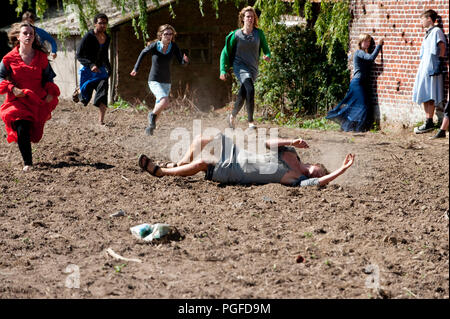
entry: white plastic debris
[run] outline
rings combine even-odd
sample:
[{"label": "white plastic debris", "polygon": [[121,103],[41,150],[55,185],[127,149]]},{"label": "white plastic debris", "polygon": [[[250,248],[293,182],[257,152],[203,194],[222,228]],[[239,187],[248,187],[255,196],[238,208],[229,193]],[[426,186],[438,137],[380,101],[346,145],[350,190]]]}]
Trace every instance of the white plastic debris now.
[{"label": "white plastic debris", "polygon": [[148,224],[143,224],[135,226],[130,228],[131,233],[137,238],[139,239],[143,239],[145,241],[151,241],[154,239],[159,239],[169,233],[170,229],[171,226],[169,224],[157,223],[152,225]]}]

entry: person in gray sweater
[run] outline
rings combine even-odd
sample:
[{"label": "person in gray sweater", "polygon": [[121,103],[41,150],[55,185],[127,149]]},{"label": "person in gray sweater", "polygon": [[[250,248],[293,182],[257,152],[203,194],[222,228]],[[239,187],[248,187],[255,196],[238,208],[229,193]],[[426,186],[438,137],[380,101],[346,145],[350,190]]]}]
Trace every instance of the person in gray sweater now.
[{"label": "person in gray sweater", "polygon": [[[327,184],[345,172],[354,162],[355,155],[347,154],[341,167],[331,173],[321,164],[315,164],[303,163],[294,148],[309,148],[307,142],[301,139],[270,139],[265,142],[265,146],[272,151],[262,154],[258,154],[238,147],[230,137],[221,133],[213,137],[205,137],[199,136],[195,138],[188,151],[181,160],[167,167],[161,167],[154,163],[150,158],[143,154],[139,157],[138,164],[141,169],[156,177],[171,176],[192,176],[202,171],[206,173],[205,179],[227,184],[258,184],[279,183],[289,186],[312,186],[317,185],[322,186]],[[194,159],[196,154],[202,155]]]}]

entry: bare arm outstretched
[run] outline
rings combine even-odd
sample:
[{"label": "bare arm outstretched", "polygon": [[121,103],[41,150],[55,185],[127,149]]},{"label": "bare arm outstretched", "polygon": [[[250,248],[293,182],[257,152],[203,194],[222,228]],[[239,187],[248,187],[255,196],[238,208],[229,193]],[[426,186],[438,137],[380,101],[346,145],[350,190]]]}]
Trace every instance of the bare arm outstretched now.
[{"label": "bare arm outstretched", "polygon": [[309,146],[306,141],[303,140],[299,138],[297,139],[286,139],[281,138],[277,139],[273,139],[267,140],[265,144],[267,149],[276,148],[282,146],[293,146],[297,148],[309,148]]},{"label": "bare arm outstretched", "polygon": [[327,175],[323,176],[319,178],[319,182],[320,186],[326,185],[327,184],[335,179],[346,171],[354,162],[355,155],[353,154],[347,154],[341,167]]}]

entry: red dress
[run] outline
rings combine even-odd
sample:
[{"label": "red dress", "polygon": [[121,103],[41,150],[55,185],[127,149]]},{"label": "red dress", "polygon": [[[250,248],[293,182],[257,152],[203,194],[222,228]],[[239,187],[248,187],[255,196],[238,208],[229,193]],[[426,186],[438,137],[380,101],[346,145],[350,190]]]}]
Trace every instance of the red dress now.
[{"label": "red dress", "polygon": [[[3,63],[6,69],[10,71],[9,79],[4,79],[0,84],[0,94],[7,94],[6,100],[0,108],[0,114],[6,129],[8,143],[17,142],[17,133],[13,128],[12,123],[18,120],[27,120],[32,122],[32,126],[30,134],[31,138],[31,142],[36,143],[42,139],[45,122],[51,118],[51,113],[55,108],[58,103],[58,98],[60,91],[57,85],[51,82],[47,82],[42,85],[43,72],[47,67],[49,62],[46,54],[39,50],[35,50],[35,54],[29,66],[22,59],[17,46],[3,57]],[[14,86],[23,90],[25,97],[17,97],[13,94],[12,90]],[[49,94],[55,97],[48,104],[44,99]]]}]

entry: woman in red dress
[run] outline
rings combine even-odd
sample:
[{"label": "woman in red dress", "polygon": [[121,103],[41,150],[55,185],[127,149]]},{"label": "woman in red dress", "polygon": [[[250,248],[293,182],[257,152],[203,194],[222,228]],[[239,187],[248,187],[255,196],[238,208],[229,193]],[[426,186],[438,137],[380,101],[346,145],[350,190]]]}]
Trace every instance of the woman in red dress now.
[{"label": "woman in red dress", "polygon": [[8,143],[17,142],[24,162],[24,171],[30,170],[32,166],[32,159],[31,142],[36,143],[42,139],[45,122],[51,118],[51,113],[56,107],[60,93],[58,86],[53,83],[53,79],[56,75],[51,68],[47,58],[47,54],[36,38],[34,27],[28,23],[14,24],[8,35],[10,41],[13,45],[13,49],[8,54],[4,56],[0,65],[0,94],[6,94],[6,100],[0,108],[0,114],[6,129]]}]

